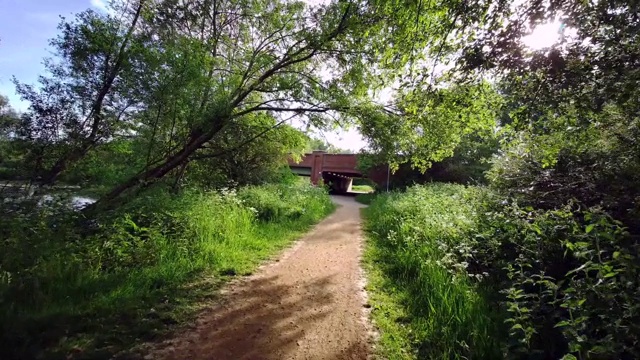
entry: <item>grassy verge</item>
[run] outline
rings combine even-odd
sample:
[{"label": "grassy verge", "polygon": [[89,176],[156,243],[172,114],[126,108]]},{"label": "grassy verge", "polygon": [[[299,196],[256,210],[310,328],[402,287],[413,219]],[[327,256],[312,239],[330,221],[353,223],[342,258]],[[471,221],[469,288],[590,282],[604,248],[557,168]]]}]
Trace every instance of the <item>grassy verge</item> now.
[{"label": "grassy verge", "polygon": [[90,233],[79,231],[71,225],[78,222],[71,215],[42,209],[31,215],[17,214],[2,220],[3,229],[7,229],[3,242],[4,248],[0,258],[0,346],[3,350],[3,359],[46,358],[107,358],[124,353],[134,345],[163,335],[175,325],[185,322],[197,313],[199,301],[215,295],[215,290],[230,276],[250,274],[263,260],[267,259],[333,210],[334,206],[324,191],[308,186],[278,186],[274,185],[241,189],[238,194],[188,193],[175,197],[160,192],[137,200],[122,212],[99,220]]},{"label": "grassy verge", "polygon": [[373,309],[372,316],[381,333],[380,344],[381,357],[388,359],[488,359],[501,358],[499,339],[500,331],[495,313],[482,291],[465,273],[466,264],[457,262],[458,254],[470,251],[465,241],[474,224],[474,204],[481,190],[453,185],[434,185],[427,187],[414,187],[404,194],[396,193],[378,195],[364,212],[368,237],[365,262],[369,272],[369,292]]},{"label": "grassy verge", "polygon": [[365,260],[370,276],[369,291],[373,308],[372,315],[381,333],[380,350],[384,359],[640,359],[638,316],[640,294],[638,256],[640,245],[622,225],[597,208],[588,209],[570,204],[560,209],[537,209],[480,188],[455,185],[434,184],[409,188],[407,193],[379,194],[364,212],[368,239]]},{"label": "grassy verge", "polygon": [[365,192],[369,193],[370,192],[374,192],[375,190],[372,186],[368,185],[353,185],[352,188],[353,191],[360,192]]},{"label": "grassy verge", "polygon": [[373,193],[369,193],[367,194],[360,194],[356,195],[355,200],[360,203],[367,205],[371,204],[371,203],[376,196],[377,195]]}]

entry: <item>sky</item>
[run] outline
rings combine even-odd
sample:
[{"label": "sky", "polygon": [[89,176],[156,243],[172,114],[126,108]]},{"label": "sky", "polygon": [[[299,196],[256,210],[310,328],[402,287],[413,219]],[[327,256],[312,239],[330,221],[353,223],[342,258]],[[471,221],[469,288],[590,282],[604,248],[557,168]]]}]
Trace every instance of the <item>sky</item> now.
[{"label": "sky", "polygon": [[48,47],[48,40],[57,34],[57,26],[61,15],[69,18],[73,14],[89,8],[92,0],[0,0],[0,93],[8,97],[13,107],[19,110],[24,110],[28,104],[21,101],[15,93],[15,87],[11,81],[12,75],[22,82],[31,83],[36,83],[38,76],[45,70],[42,61],[44,57],[51,56]]},{"label": "sky", "polygon": [[[36,84],[39,74],[44,72],[43,58],[50,56],[48,48],[48,40],[56,36],[60,16],[70,17],[74,14],[89,8],[104,9],[106,0],[0,0],[0,94],[7,96],[12,106],[19,111],[27,109],[28,104],[20,99],[11,80],[14,75],[19,81],[30,84]],[[317,133],[316,136],[340,148],[357,151],[366,146],[366,143],[354,127],[346,131],[342,130]],[[526,45],[535,50],[551,45],[558,38],[557,31],[559,24],[553,23],[540,26],[523,40]],[[313,2],[321,0],[307,0]]]}]

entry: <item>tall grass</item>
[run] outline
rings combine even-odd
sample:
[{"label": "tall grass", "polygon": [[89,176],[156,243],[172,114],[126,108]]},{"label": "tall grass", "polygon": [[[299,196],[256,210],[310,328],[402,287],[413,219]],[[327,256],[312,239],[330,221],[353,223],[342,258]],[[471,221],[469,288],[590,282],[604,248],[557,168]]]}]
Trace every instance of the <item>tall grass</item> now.
[{"label": "tall grass", "polygon": [[640,268],[639,264],[640,244],[631,232],[600,208],[571,204],[552,209],[520,205],[516,199],[475,187],[435,184],[412,187],[404,193],[378,195],[366,211],[369,239],[366,259],[370,274],[370,291],[374,307],[373,315],[382,333],[381,347],[385,358],[396,359],[634,359],[639,358]]},{"label": "tall grass", "polygon": [[468,276],[466,270],[467,263],[457,261],[472,250],[467,241],[474,228],[475,205],[482,194],[482,189],[457,185],[434,184],[429,186],[414,186],[405,193],[379,194],[365,211],[366,227],[369,237],[366,253],[366,261],[369,272],[369,288],[373,309],[373,317],[381,332],[381,347],[384,357],[390,359],[501,359],[499,340],[501,336],[496,313],[484,293]]},{"label": "tall grass", "polygon": [[0,347],[3,359],[82,357],[107,358],[140,342],[164,334],[169,325],[183,322],[193,315],[200,299],[215,295],[214,291],[228,276],[248,274],[263,260],[288,244],[303,231],[333,210],[333,205],[324,190],[303,186],[270,185],[242,189],[237,193],[212,193],[188,192],[176,197],[160,192],[137,199],[121,212],[100,219],[87,230],[74,227],[78,222],[74,215],[54,208],[34,208],[31,213],[13,214],[0,220],[3,230],[3,250],[0,254]]},{"label": "tall grass", "polygon": [[352,187],[352,191],[361,192],[370,193],[375,191],[375,188],[370,185],[353,185]]},{"label": "tall grass", "polygon": [[368,193],[364,194],[359,194],[355,196],[355,200],[360,203],[367,205],[369,205],[377,195],[378,194],[372,193]]}]

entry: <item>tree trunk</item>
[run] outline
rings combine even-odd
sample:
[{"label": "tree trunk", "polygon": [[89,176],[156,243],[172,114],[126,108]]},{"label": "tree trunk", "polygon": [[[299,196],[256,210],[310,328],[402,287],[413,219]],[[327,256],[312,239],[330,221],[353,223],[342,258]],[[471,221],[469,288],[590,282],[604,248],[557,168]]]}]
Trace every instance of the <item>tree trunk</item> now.
[{"label": "tree trunk", "polygon": [[95,203],[85,208],[84,213],[91,213],[97,210],[105,210],[110,208],[117,204],[124,194],[136,189],[140,190],[147,188],[155,183],[172,170],[188,162],[190,156],[199,149],[217,133],[222,130],[226,122],[225,120],[219,120],[212,130],[205,133],[196,133],[192,134],[188,142],[181,150],[174,154],[167,157],[161,164],[140,173],[128,179],[128,180],[114,188]]},{"label": "tree trunk", "polygon": [[187,159],[182,165],[179,170],[173,185],[172,189],[174,193],[178,193],[179,188],[181,179],[183,178],[189,163],[189,159]]}]

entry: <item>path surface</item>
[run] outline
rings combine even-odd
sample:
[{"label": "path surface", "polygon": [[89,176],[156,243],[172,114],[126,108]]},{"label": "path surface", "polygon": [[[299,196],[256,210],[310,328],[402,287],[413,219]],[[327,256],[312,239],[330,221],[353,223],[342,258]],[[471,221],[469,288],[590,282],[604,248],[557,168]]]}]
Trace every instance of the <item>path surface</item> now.
[{"label": "path surface", "polygon": [[256,274],[242,281],[227,287],[221,303],[201,316],[195,328],[166,343],[147,357],[151,359],[218,359],[222,360],[261,359],[367,359],[369,347],[364,302],[362,274],[359,265],[362,241],[361,224],[359,210],[361,206],[349,197],[333,197],[340,206],[336,212],[320,223],[277,261],[260,269]]}]

